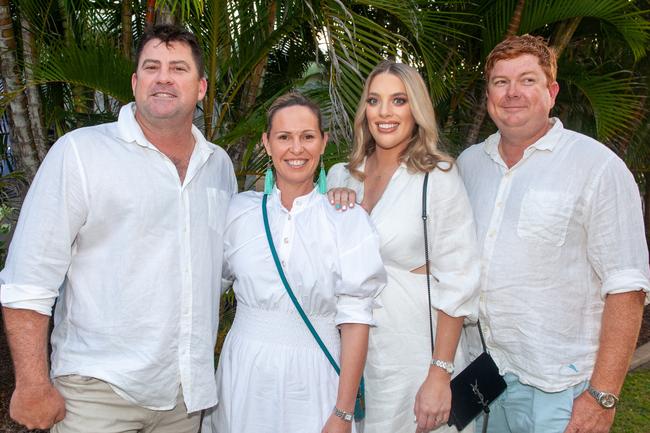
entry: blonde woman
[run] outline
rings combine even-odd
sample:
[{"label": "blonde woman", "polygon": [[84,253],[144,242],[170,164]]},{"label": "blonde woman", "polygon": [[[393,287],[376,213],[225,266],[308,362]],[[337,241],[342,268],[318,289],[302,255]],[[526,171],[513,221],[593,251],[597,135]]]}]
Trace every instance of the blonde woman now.
[{"label": "blonde woman", "polygon": [[[467,364],[464,341],[459,342],[464,318],[475,319],[477,315],[479,272],[472,212],[464,187],[453,160],[437,148],[438,136],[433,107],[423,80],[417,71],[408,65],[384,61],[373,70],[366,81],[355,119],[355,138],[350,163],[333,166],[328,176],[328,186],[355,190],[357,202],[369,213],[380,235],[380,249],[388,277],[388,284],[379,297],[383,307],[375,312],[376,327],[370,333],[368,357],[365,371],[367,412],[364,433],[456,432],[455,428],[446,426],[451,405],[450,379]],[[430,267],[432,286],[432,305],[428,307],[422,218],[421,214],[423,181],[425,172],[429,172],[427,204]],[[433,308],[433,323],[435,335],[435,351],[430,353],[429,308]],[[339,197],[339,190],[330,191],[330,198]]]}]

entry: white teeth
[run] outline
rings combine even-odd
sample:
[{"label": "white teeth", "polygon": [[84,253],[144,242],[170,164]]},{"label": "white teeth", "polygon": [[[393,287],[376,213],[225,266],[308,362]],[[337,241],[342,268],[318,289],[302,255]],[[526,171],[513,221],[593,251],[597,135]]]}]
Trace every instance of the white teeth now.
[{"label": "white teeth", "polygon": [[154,95],[158,97],[168,97],[170,98],[175,96],[169,93],[158,92],[154,94]]},{"label": "white teeth", "polygon": [[377,125],[379,129],[390,129],[395,127],[399,125],[396,123],[381,123]]},{"label": "white teeth", "polygon": [[304,160],[300,159],[302,160],[287,160],[287,162],[290,166],[295,167],[300,167],[305,165],[307,161],[308,160]]}]

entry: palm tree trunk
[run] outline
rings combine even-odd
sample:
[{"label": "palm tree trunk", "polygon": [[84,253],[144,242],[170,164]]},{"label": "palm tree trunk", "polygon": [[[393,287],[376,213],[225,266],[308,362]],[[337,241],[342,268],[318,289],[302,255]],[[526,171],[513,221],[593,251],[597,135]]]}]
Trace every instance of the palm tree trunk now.
[{"label": "palm tree trunk", "polygon": [[[478,136],[481,128],[484,122],[487,111],[487,92],[483,87],[478,103],[475,108],[474,121],[467,135],[465,142],[465,148],[477,142]],[[515,8],[515,10],[511,19],[504,39],[510,36],[517,34],[520,28],[522,15],[525,4],[525,0],[519,0]]]},{"label": "palm tree trunk", "polygon": [[146,14],[145,19],[145,24],[148,28],[149,27],[154,25],[155,17],[155,6],[156,0],[147,0]]},{"label": "palm tree trunk", "polygon": [[557,57],[560,57],[561,53],[566,49],[583,17],[574,17],[558,24],[553,33],[551,46],[552,46],[556,53]]},{"label": "palm tree trunk", "polygon": [[34,52],[34,43],[33,36],[29,22],[25,19],[21,19],[22,27],[22,31],[23,53],[25,65],[24,72],[27,85],[26,90],[31,129],[34,141],[34,145],[38,159],[42,161],[47,153],[48,147],[44,124],[44,117],[40,90],[36,85],[32,84],[33,80],[33,69],[36,65],[38,56]]},{"label": "palm tree trunk", "polygon": [[23,81],[17,62],[16,44],[10,8],[9,0],[0,0],[0,73],[5,80],[7,93],[15,93],[15,97],[11,99],[9,106],[10,123],[12,142],[12,149],[16,158],[18,168],[24,171],[27,180],[31,181],[37,170],[40,162],[38,155],[33,145],[33,140],[28,113],[27,102],[24,92]]},{"label": "palm tree trunk", "polygon": [[126,58],[131,59],[132,53],[133,30],[132,27],[132,5],[130,0],[126,0],[122,2],[121,13],[121,38],[122,52]]}]

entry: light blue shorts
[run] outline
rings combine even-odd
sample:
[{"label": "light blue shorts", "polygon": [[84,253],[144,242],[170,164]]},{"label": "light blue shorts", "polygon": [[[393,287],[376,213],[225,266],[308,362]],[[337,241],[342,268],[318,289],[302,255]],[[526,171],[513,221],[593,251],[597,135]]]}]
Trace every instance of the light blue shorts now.
[{"label": "light blue shorts", "polygon": [[[588,388],[588,380],[562,391],[549,393],[529,385],[522,384],[515,375],[507,373],[504,378],[507,384],[507,388],[502,395],[491,404],[487,433],[563,433],[570,420],[574,399]],[[476,432],[482,432],[483,415],[477,418]]]}]

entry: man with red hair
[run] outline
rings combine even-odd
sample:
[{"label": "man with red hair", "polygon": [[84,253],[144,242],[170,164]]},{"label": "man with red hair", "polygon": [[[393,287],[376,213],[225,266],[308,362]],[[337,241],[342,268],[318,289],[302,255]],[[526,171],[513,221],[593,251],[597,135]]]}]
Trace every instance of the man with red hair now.
[{"label": "man with red hair", "polygon": [[555,53],[541,38],[526,35],[510,37],[496,46],[487,59],[485,67],[489,113],[499,131],[463,152],[458,162],[473,206],[482,256],[480,316],[487,346],[509,387],[492,405],[488,432],[544,433],[608,432],[613,422],[615,409],[638,335],[644,302],[650,301],[650,275],[639,192],[633,177],[621,159],[598,141],[564,128],[560,119],[549,117],[559,90]]}]

